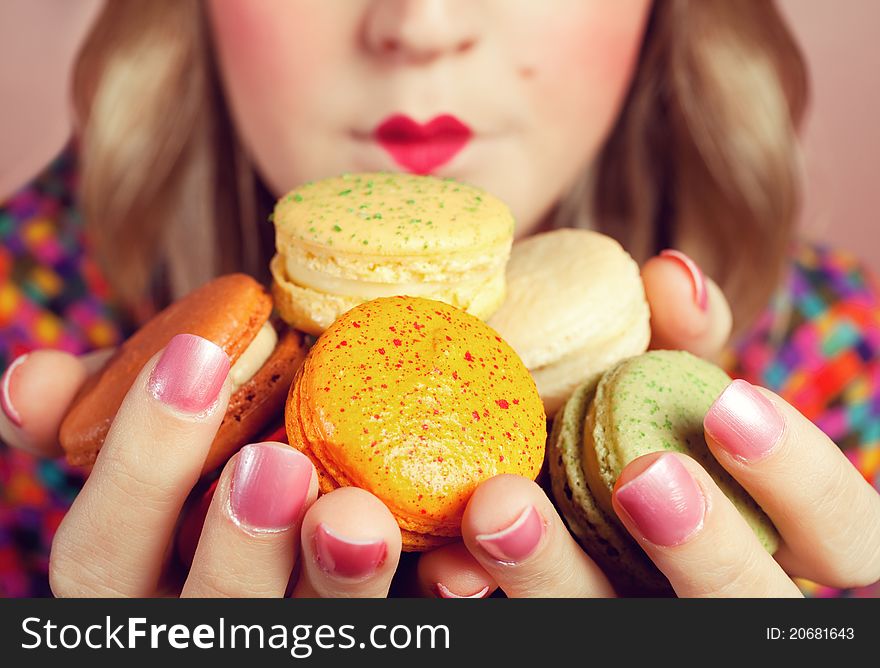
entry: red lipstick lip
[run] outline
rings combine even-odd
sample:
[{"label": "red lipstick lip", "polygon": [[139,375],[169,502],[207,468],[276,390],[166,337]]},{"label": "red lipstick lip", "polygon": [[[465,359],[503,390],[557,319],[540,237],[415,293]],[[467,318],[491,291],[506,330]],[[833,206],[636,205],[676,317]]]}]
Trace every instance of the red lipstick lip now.
[{"label": "red lipstick lip", "polygon": [[440,166],[450,161],[463,149],[473,136],[471,129],[461,121],[449,114],[440,115],[422,124],[403,114],[396,114],[383,121],[375,130],[373,134],[375,139],[390,155],[396,163],[411,172],[418,174],[428,174]]}]

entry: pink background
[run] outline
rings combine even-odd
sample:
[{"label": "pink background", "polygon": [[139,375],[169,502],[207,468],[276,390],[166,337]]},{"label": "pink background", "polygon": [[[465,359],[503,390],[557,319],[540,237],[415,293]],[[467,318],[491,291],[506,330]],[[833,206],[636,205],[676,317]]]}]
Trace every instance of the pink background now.
[{"label": "pink background", "polygon": [[810,68],[812,99],[804,134],[807,192],[803,216],[803,227],[805,234],[858,254],[876,272],[880,272],[880,234],[877,223],[880,200],[880,128],[880,49],[877,39],[877,28],[880,24],[880,3],[875,0],[779,0],[779,6],[787,16],[806,54]]},{"label": "pink background", "polygon": [[[880,25],[880,3],[876,0],[778,0],[806,52],[811,71],[813,98],[805,129],[805,163],[808,182],[802,225],[805,234],[855,252],[880,273],[880,235],[875,230],[876,211],[880,210],[880,185],[873,181],[880,172],[880,132],[874,124],[880,119],[880,48],[875,40],[876,27]],[[0,197],[27,179],[61,147],[68,125],[62,96],[71,58],[101,0],[0,0],[0,90],[16,91],[11,104],[0,104],[0,156],[16,156],[14,169],[0,170]]]}]

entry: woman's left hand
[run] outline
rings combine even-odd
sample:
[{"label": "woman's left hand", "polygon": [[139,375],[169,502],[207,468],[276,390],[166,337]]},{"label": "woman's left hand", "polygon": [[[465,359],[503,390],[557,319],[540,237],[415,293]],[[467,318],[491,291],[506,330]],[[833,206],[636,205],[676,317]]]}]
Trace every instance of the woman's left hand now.
[{"label": "woman's left hand", "polygon": [[[829,586],[846,588],[871,584],[880,579],[880,497],[825,434],[775,393],[737,380],[719,397],[703,421],[707,442],[715,457],[760,504],[781,533],[782,545],[773,557],[767,553],[737,511],[699,464],[684,455],[654,453],[635,460],[624,469],[613,491],[613,505],[620,519],[681,596],[783,597],[801,595],[791,577],[802,577]],[[580,597],[613,596],[614,591],[607,577],[574,540],[550,500],[538,485],[518,476],[498,476],[481,485],[470,500],[462,522],[463,541],[423,555],[418,566],[420,584],[426,593],[443,596],[486,596],[499,586],[509,597]],[[652,315],[652,348],[683,349],[709,359],[716,358],[730,335],[731,312],[719,288],[687,257],[678,253],[665,253],[647,262],[642,271]]]}]

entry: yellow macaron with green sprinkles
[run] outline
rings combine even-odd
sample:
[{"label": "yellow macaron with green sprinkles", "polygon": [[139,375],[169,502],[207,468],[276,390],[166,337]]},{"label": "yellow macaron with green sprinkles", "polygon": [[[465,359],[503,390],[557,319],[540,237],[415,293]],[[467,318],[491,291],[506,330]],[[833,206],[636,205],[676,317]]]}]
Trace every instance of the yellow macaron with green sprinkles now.
[{"label": "yellow macaron with green sprinkles", "polygon": [[428,298],[444,302],[485,320],[497,310],[505,298],[505,268],[513,241],[514,219],[506,204],[481,189],[449,179],[399,173],[366,173],[344,175],[304,184],[279,199],[272,215],[276,230],[276,254],[270,265],[273,276],[273,292],[280,315],[294,327],[317,336],[346,311],[368,300],[401,295]]}]

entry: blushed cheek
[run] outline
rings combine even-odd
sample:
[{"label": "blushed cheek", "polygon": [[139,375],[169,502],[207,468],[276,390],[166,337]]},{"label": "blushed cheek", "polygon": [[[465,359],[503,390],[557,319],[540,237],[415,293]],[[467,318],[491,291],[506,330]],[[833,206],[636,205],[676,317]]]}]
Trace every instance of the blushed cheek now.
[{"label": "blushed cheek", "polygon": [[209,17],[212,24],[215,46],[219,53],[224,77],[237,93],[244,93],[261,97],[270,95],[281,86],[296,87],[298,83],[307,81],[314,73],[315,52],[327,37],[321,29],[320,12],[311,11],[312,2],[291,2],[287,0],[212,0],[209,4]]},{"label": "blushed cheek", "polygon": [[642,43],[649,5],[645,0],[625,2],[584,3],[584,8],[565,17],[555,17],[553,26],[548,28],[544,34],[552,36],[551,46],[536,45],[529,59],[520,62],[520,76],[531,82],[538,96],[549,103],[556,102],[563,111],[603,117],[616,115],[619,104],[629,87]]}]

